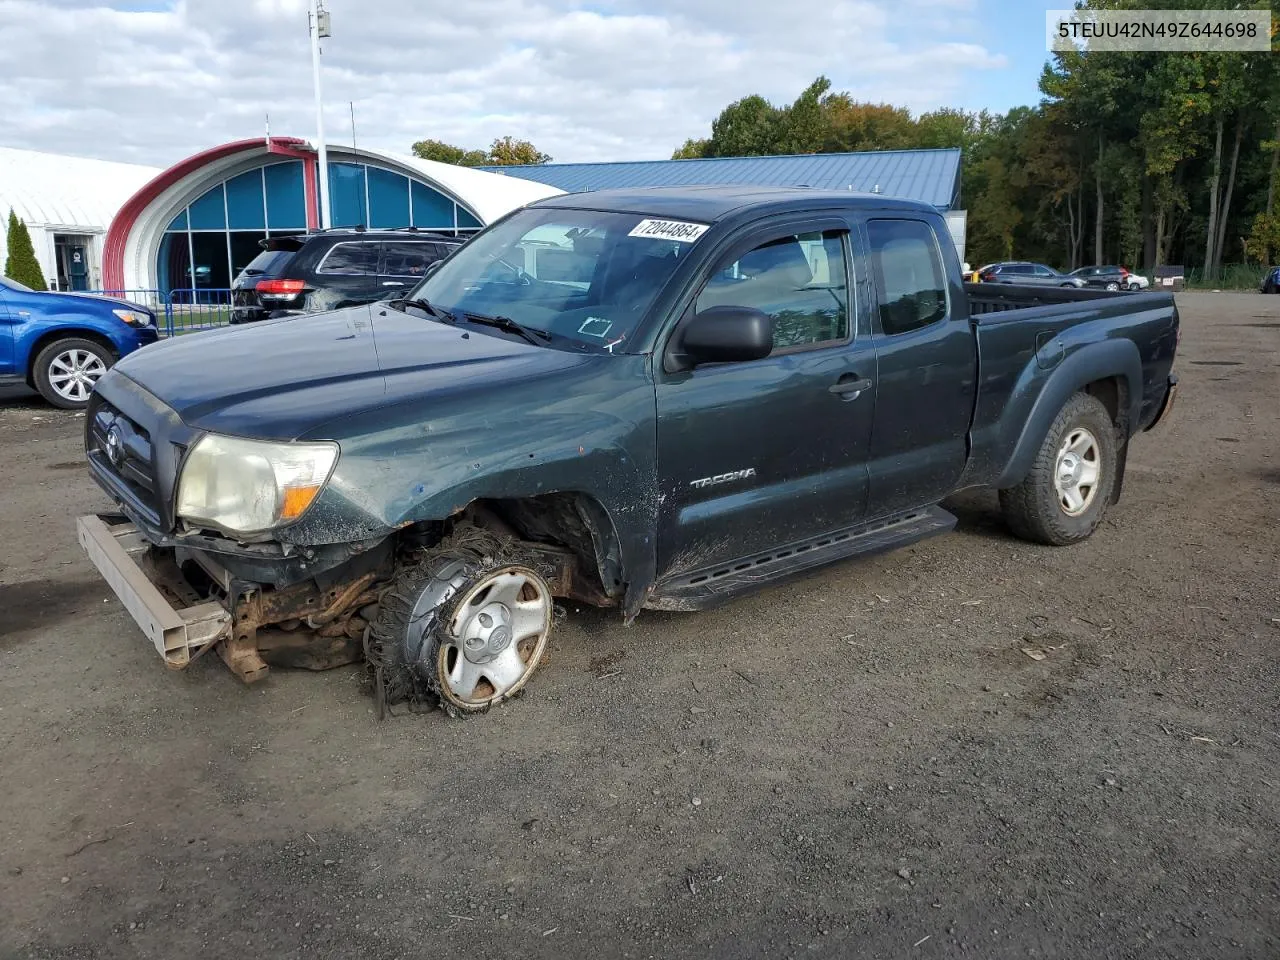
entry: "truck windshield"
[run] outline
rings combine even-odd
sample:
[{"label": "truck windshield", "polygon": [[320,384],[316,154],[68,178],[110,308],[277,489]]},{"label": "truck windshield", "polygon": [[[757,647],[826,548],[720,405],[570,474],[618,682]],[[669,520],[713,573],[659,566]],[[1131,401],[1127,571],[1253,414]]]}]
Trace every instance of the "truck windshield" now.
[{"label": "truck windshield", "polygon": [[563,209],[528,209],[517,213],[473,238],[405,297],[425,300],[463,320],[469,315],[510,318],[522,326],[551,333],[550,344],[562,337],[603,350],[626,352],[627,342],[656,296],[708,225],[619,213]]}]

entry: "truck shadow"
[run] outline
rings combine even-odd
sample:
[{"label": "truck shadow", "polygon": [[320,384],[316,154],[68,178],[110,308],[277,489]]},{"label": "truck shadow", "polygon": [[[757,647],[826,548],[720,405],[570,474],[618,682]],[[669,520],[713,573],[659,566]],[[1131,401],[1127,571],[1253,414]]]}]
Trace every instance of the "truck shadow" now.
[{"label": "truck shadow", "polygon": [[4,628],[0,636],[0,650],[16,642],[18,634],[37,628],[44,629],[91,609],[98,610],[108,589],[100,579],[69,581],[57,579],[45,579],[0,585],[0,610],[4,611]]},{"label": "truck shadow", "polygon": [[954,515],[958,520],[956,531],[989,539],[1008,540],[1010,534],[1002,516],[996,491],[982,490],[984,491],[968,491],[956,494],[943,501],[942,507]]}]

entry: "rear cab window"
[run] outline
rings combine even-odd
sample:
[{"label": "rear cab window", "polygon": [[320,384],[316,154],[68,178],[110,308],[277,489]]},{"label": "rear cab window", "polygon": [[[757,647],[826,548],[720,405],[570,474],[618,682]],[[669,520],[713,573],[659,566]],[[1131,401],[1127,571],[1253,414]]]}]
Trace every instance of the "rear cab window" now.
[{"label": "rear cab window", "polygon": [[948,314],[948,295],[946,278],[936,233],[925,221],[905,219],[876,219],[866,221],[873,278],[879,297],[879,319],[884,335],[892,336],[922,329],[945,319]]}]

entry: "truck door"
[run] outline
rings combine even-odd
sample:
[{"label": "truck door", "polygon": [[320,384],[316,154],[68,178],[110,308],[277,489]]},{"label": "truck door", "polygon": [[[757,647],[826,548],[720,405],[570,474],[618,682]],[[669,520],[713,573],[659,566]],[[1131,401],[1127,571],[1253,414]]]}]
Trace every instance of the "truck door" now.
[{"label": "truck door", "polygon": [[876,418],[869,455],[870,487],[868,519],[877,519],[904,510],[936,502],[953,490],[966,464],[968,432],[975,398],[977,367],[976,343],[969,323],[964,292],[958,281],[959,263],[947,233],[940,236],[929,220],[906,218],[869,218],[865,223],[869,268],[877,299],[872,322],[878,358]]},{"label": "truck door", "polygon": [[714,262],[687,311],[731,304],[760,309],[774,318],[774,350],[767,358],[749,362],[711,364],[675,374],[664,372],[660,355],[656,361],[658,472],[662,479],[658,550],[658,573],[682,572],[767,550],[858,522],[865,511],[868,481],[865,465],[875,405],[875,351],[866,330],[857,330],[850,233],[843,220],[776,221],[737,240]]}]

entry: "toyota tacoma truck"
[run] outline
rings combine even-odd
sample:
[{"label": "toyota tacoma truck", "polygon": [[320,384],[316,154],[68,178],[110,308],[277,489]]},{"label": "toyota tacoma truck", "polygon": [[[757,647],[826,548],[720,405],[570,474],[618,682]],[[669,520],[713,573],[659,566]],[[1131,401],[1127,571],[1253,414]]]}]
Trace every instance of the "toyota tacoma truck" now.
[{"label": "toyota tacoma truck", "polygon": [[544,657],[560,597],[616,609],[627,623],[645,609],[696,610],[838,560],[910,544],[954,527],[940,501],[963,488],[995,488],[1014,536],[1061,547],[1087,539],[1120,496],[1130,441],[1163,420],[1174,398],[1179,319],[1172,295],[966,284],[943,218],[932,206],[874,195],[771,188],[716,187],[615,191],[559,196],[516,211],[471,239],[397,300],[170,340],[119,362],[97,382],[85,420],[88,467],[116,508],[77,521],[82,546],[168,664],[179,669],[213,649],[243,681],[260,680],[272,666],[327,667],[366,658],[377,703],[438,703],[452,714],[482,712],[520,693]]}]

